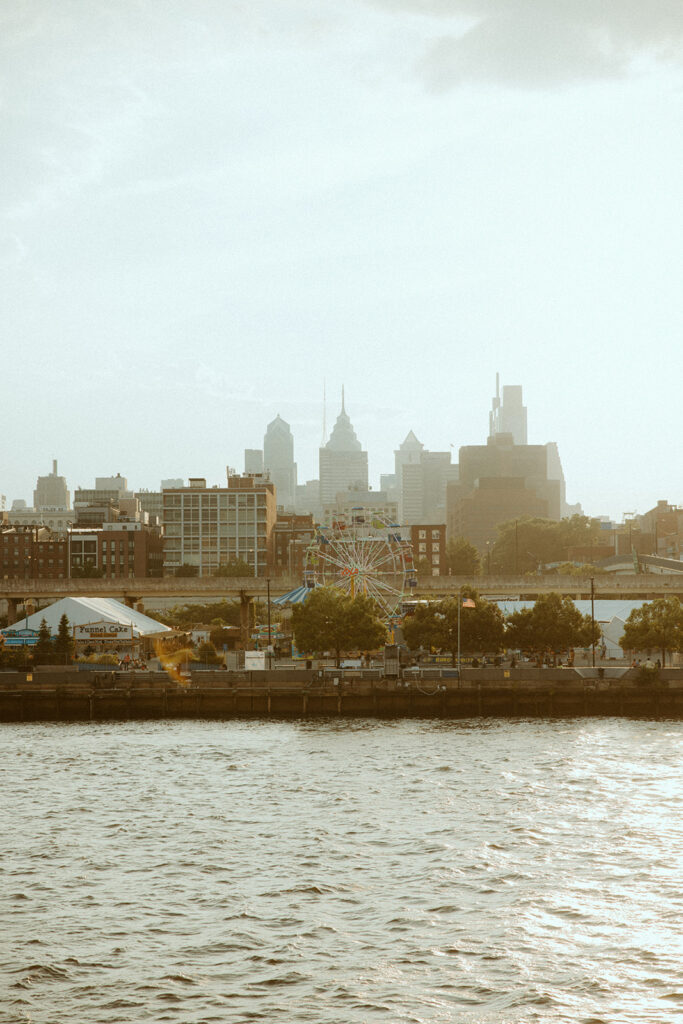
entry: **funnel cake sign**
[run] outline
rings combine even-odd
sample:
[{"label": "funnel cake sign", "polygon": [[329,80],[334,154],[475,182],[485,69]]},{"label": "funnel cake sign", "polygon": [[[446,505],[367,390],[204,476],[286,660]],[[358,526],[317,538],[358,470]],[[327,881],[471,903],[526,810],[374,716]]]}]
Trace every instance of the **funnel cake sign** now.
[{"label": "funnel cake sign", "polygon": [[73,635],[76,641],[88,640],[93,641],[119,641],[127,639],[132,639],[138,635],[134,633],[132,624],[128,625],[114,622],[103,620],[74,626]]}]

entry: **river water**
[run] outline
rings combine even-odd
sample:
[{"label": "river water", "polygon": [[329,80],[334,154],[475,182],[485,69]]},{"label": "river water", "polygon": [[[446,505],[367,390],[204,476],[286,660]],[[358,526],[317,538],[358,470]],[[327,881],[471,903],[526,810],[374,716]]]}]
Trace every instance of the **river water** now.
[{"label": "river water", "polygon": [[568,721],[280,723],[173,722],[3,726],[0,730],[1,820],[0,1021],[42,1024],[93,1024],[117,1022],[335,1022],[570,1022],[574,1024],[671,1022],[683,1019],[683,803],[681,775],[683,724],[585,719]]}]

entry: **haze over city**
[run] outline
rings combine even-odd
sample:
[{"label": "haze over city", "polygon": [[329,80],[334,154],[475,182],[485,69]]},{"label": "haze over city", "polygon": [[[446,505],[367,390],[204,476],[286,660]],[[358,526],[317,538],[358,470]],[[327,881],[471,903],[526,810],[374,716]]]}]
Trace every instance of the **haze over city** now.
[{"label": "haze over city", "polygon": [[335,421],[343,382],[350,416],[369,459],[372,485],[392,467],[393,453],[411,428],[429,450],[484,443],[494,380],[523,385],[531,443],[558,442],[570,501],[611,517],[680,499],[678,374],[681,330],[681,4],[668,2],[552,3],[374,0],[225,3],[8,3],[2,7],[2,196],[3,420],[6,428],[0,491],[26,500],[55,456],[73,488],[119,470],[136,488],[198,473],[222,483],[226,464],[241,468],[244,448],[260,445],[265,427],[278,412],[293,426],[300,479],[316,477],[326,382],[328,428]]}]

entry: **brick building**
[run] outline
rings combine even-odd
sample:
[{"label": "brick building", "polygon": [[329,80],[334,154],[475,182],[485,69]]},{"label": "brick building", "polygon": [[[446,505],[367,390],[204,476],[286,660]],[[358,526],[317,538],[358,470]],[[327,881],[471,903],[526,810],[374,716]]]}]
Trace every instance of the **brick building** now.
[{"label": "brick building", "polygon": [[14,526],[2,530],[0,536],[0,578],[48,579],[58,579],[68,576],[67,561],[67,540],[57,536],[45,527]]},{"label": "brick building", "polygon": [[302,514],[278,513],[274,531],[274,549],[273,574],[279,576],[289,576],[302,577],[306,552],[315,535],[314,519],[312,514]]},{"label": "brick building", "polygon": [[420,572],[421,565],[428,564],[429,568],[421,570],[434,576],[447,575],[446,542],[446,526],[441,524],[418,524],[410,526],[410,534],[414,564]]},{"label": "brick building", "polygon": [[98,557],[99,566],[108,578],[131,577],[161,577],[163,573],[164,550],[161,530],[157,527],[134,521],[119,521],[115,523],[105,523],[101,530],[97,531]]}]

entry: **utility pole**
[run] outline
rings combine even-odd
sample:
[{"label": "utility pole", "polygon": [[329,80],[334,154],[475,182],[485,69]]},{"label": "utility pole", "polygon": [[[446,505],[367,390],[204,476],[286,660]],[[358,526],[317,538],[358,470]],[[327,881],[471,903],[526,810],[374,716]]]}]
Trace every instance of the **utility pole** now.
[{"label": "utility pole", "polygon": [[591,589],[591,616],[592,634],[591,638],[592,642],[592,667],[595,668],[595,638],[594,633],[595,629],[594,608],[594,577],[590,577]]},{"label": "utility pole", "polygon": [[272,648],[271,625],[271,615],[270,578],[269,576],[267,579],[267,612],[268,634],[268,662],[269,670],[272,669]]},{"label": "utility pole", "polygon": [[518,522],[519,521],[515,520],[515,534],[514,557],[514,564],[515,578],[518,574]]},{"label": "utility pole", "polygon": [[458,589],[458,601],[457,624],[457,671],[458,685],[460,688],[461,682],[460,670],[461,662],[461,617],[462,595],[462,585]]}]

